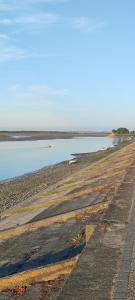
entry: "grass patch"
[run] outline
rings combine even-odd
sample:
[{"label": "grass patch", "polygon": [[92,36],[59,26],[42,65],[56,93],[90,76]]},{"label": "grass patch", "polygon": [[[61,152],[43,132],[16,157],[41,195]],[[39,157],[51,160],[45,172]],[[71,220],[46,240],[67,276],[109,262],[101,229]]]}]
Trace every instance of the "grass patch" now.
[{"label": "grass patch", "polygon": [[9,217],[17,214],[21,214],[28,213],[41,208],[46,208],[47,210],[47,208],[56,204],[56,201],[52,200],[51,202],[51,200],[47,202],[44,202],[32,205],[33,206],[28,207],[15,209],[4,215],[5,217]]},{"label": "grass patch", "polygon": [[74,180],[71,180],[64,182],[64,185],[68,185],[76,183],[76,179],[72,179]]},{"label": "grass patch", "polygon": [[67,187],[65,188],[59,188],[59,189],[47,192],[44,192],[44,193],[33,196],[34,199],[37,199],[46,197],[56,195],[59,193],[67,191]]}]

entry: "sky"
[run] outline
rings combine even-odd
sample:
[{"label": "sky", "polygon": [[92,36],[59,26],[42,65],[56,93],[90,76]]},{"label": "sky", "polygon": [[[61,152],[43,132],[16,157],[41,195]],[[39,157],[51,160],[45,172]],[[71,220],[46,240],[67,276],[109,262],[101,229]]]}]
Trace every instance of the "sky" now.
[{"label": "sky", "polygon": [[0,0],[0,130],[108,130],[119,127],[127,127],[130,129],[135,129],[135,20],[134,16],[135,8],[135,0],[100,0]]}]

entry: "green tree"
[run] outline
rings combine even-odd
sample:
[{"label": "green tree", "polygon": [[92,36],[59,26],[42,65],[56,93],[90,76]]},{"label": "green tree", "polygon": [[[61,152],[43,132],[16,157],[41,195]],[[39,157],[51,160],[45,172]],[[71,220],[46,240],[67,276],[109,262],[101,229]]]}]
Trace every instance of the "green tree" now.
[{"label": "green tree", "polygon": [[126,128],[120,127],[122,128],[118,128],[116,132],[118,133],[116,134],[129,134],[129,130]]}]

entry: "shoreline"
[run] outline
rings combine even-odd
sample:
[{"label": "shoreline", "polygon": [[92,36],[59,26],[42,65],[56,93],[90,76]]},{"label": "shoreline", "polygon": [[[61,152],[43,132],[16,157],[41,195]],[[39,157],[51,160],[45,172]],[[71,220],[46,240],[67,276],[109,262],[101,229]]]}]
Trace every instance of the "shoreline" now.
[{"label": "shoreline", "polygon": [[74,157],[77,158],[78,163],[69,166],[69,160],[64,161],[47,167],[44,167],[39,170],[13,178],[8,180],[0,181],[0,213],[20,203],[38,193],[59,182],[64,179],[68,178],[68,177],[100,160],[106,158],[106,157],[122,148],[129,143],[124,143],[116,147],[109,148],[108,150],[89,153],[79,153],[74,154]]},{"label": "shoreline", "polygon": [[[103,150],[105,151],[99,150],[93,152],[79,153],[71,153],[70,156],[73,156],[69,159],[68,159],[61,161],[57,163],[52,164],[47,166],[43,166],[43,167],[24,174],[9,178],[0,180],[0,185],[3,184],[16,181],[31,176],[35,174],[38,174],[56,166],[62,165],[66,163],[70,163],[68,162],[73,159],[77,159],[78,160],[78,159],[82,160],[85,156],[89,155],[89,157],[92,153],[92,155],[98,153],[103,153],[103,152],[107,154],[108,150]],[[112,146],[107,148],[110,150],[115,148]],[[80,161],[77,161],[78,164]]]},{"label": "shoreline", "polygon": [[[100,149],[93,152],[83,153],[71,153],[69,158],[67,158],[63,161],[59,161],[55,163],[41,167],[41,168],[30,171],[27,172],[20,175],[17,175],[10,178],[0,179],[0,185],[6,183],[14,181],[22,178],[25,177],[33,175],[34,173],[38,173],[52,167],[56,165],[58,165],[65,162],[69,162],[70,160],[75,159],[84,155],[92,153],[100,152],[101,151]],[[101,133],[101,135],[96,136],[96,133],[93,133],[93,135],[91,134],[86,136],[86,135],[75,136],[69,137],[54,137],[56,138],[51,137],[46,139],[46,137],[41,139],[41,137],[37,137],[33,138],[34,137],[28,137],[28,139],[25,135],[25,138],[13,139],[8,138],[5,140],[2,139],[0,134],[0,142],[11,142],[16,141],[14,142],[23,141],[21,142],[30,141],[46,141],[50,139],[50,140],[65,139],[73,139],[95,137],[107,137],[110,135],[104,135],[104,133]],[[111,146],[107,148],[113,148],[113,146]],[[47,148],[49,147],[44,147]],[[1,131],[0,133],[1,135]]]}]

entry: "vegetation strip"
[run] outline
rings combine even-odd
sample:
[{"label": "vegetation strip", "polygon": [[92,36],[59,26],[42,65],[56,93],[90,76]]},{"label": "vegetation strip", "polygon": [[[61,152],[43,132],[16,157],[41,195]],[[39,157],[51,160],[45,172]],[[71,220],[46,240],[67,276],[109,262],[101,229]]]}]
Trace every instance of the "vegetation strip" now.
[{"label": "vegetation strip", "polygon": [[[57,278],[61,275],[66,275],[70,274],[70,273],[74,267],[79,257],[78,255],[74,258],[60,263],[52,264],[52,265],[40,268],[37,268],[33,270],[27,271],[13,275],[7,277],[2,279],[0,279],[0,292],[1,292],[7,289],[12,289],[18,286],[27,286],[34,283],[41,282],[46,282],[50,280],[53,280]],[[85,230],[85,236],[86,244],[88,241],[91,237],[93,233],[96,228],[96,225],[90,224],[91,225],[86,225]]]},{"label": "vegetation strip", "polygon": [[87,214],[103,212],[104,210],[108,208],[109,203],[105,202],[104,203],[98,204],[81,209],[76,210],[71,212],[62,214],[57,216],[51,217],[47,219],[41,221],[33,222],[35,223],[30,223],[25,225],[19,226],[13,229],[2,231],[0,231],[0,240],[2,241],[21,235],[21,234],[34,231],[40,228],[45,228],[56,223],[61,222],[65,222],[70,219],[72,219],[79,215],[80,218]]},{"label": "vegetation strip", "polygon": [[65,275],[70,273],[75,265],[78,259],[78,257],[77,257],[73,259],[72,259],[46,267],[42,268],[38,268],[28,271],[13,275],[0,280],[0,292],[1,292],[8,289],[12,289],[18,286],[27,286],[30,284],[36,283],[39,282],[46,282],[50,280],[53,280],[57,278],[61,275]]}]

